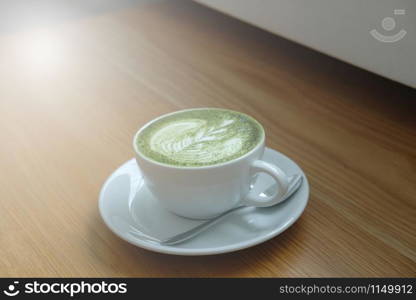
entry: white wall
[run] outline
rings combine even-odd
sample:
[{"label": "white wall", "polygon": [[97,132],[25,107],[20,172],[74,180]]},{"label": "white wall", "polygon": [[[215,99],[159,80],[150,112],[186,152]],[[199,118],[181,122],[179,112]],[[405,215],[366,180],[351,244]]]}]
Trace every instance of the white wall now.
[{"label": "white wall", "polygon": [[[256,0],[195,0],[252,24],[327,54],[386,77],[403,83],[416,88],[416,0],[410,0]],[[399,41],[392,43],[381,42],[373,37],[370,32],[373,28],[385,35],[394,35],[402,29],[406,31],[406,35]],[[392,17],[396,22],[395,28],[389,31],[382,28],[381,21],[387,17]],[[394,15],[394,9],[405,9],[405,15]]]}]

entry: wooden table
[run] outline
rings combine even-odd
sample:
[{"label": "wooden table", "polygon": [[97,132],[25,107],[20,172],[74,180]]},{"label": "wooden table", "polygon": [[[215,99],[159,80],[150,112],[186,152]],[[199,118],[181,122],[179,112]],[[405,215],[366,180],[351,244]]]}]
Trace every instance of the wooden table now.
[{"label": "wooden table", "polygon": [[[77,11],[71,15],[59,15],[38,25],[10,27],[0,33],[0,276],[114,276],[177,277],[374,276],[416,276],[416,91],[325,56],[189,1],[132,2],[128,1],[102,9],[83,9],[83,1],[78,1]],[[131,138],[137,129],[152,118],[175,110],[203,106],[214,106],[238,110],[252,115],[265,125],[269,145],[292,158],[305,170],[311,185],[310,201],[303,215],[295,225],[274,239],[252,248],[223,255],[199,257],[185,257],[157,254],[132,246],[113,235],[100,218],[97,206],[98,194],[105,179],[118,166],[132,157]]]}]

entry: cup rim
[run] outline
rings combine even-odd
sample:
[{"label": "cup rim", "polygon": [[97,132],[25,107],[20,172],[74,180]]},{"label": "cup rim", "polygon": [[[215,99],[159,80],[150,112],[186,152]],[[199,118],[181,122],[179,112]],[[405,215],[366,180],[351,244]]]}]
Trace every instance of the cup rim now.
[{"label": "cup rim", "polygon": [[[249,156],[254,152],[258,150],[265,142],[265,132],[264,128],[261,123],[254,118],[249,115],[235,110],[213,107],[200,107],[198,108],[192,108],[179,110],[161,115],[144,124],[135,134],[133,138],[133,148],[136,154],[141,158],[148,162],[159,166],[168,168],[172,169],[185,170],[195,170],[210,169],[224,166],[232,164],[244,159]],[[228,161],[210,165],[196,166],[177,166],[159,162],[153,159],[148,157],[140,152],[137,146],[136,140],[141,132],[150,125],[162,118],[178,113],[187,111],[200,110],[205,110],[210,109],[228,111],[235,112],[246,116],[258,124],[261,129],[262,133],[261,139],[255,147],[243,155]]]}]

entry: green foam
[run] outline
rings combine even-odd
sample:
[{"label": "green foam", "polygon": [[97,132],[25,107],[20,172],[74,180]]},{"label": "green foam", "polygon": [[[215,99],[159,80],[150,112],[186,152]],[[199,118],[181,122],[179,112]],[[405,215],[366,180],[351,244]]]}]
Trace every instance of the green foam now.
[{"label": "green foam", "polygon": [[261,141],[264,135],[263,127],[255,120],[247,115],[233,111],[222,109],[210,108],[208,109],[198,109],[183,111],[168,115],[157,120],[151,123],[140,132],[136,141],[138,149],[144,156],[161,163],[176,166],[195,167],[211,165],[222,163],[235,159],[247,153],[257,146]]}]

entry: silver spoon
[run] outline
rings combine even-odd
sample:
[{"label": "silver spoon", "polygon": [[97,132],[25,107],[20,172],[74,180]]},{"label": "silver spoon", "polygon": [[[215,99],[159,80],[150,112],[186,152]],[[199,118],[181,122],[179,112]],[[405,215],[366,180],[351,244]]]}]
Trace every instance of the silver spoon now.
[{"label": "silver spoon", "polygon": [[[140,238],[144,238],[149,241],[158,243],[164,245],[173,245],[181,243],[194,237],[214,225],[227,216],[234,212],[248,206],[242,205],[231,209],[191,229],[166,239],[160,240],[153,237],[147,236],[140,232],[132,232],[133,234],[136,233]],[[294,175],[289,178],[289,187],[287,192],[279,203],[280,203],[288,199],[292,194],[296,192],[301,185],[302,181],[302,175]],[[276,185],[272,185],[263,193],[268,194],[273,193],[276,188]]]}]

